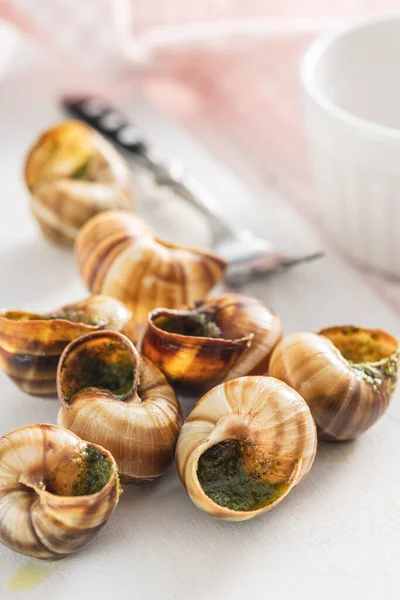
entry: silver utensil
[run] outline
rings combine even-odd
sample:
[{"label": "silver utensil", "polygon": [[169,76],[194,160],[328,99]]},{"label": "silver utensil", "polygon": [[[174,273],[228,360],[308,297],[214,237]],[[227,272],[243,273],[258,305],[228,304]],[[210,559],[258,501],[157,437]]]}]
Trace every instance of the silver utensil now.
[{"label": "silver utensil", "polygon": [[157,184],[168,187],[195,207],[206,216],[212,229],[213,240],[212,249],[229,262],[224,278],[230,285],[238,285],[257,277],[264,276],[274,271],[310,261],[323,256],[323,251],[304,255],[287,252],[276,247],[273,243],[254,235],[251,231],[235,227],[227,223],[219,202],[193,177],[187,173],[180,162],[165,160],[150,147],[137,127],[128,121],[126,117],[105,100],[95,97],[85,97],[65,97],[62,101],[64,108],[75,117],[87,123],[95,129],[112,140],[118,147],[131,155],[143,166],[151,171]]}]

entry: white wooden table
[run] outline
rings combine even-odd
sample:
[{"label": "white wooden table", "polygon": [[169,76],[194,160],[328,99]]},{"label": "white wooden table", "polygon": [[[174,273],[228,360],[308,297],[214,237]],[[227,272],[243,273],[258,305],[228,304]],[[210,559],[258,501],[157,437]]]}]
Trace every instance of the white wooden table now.
[{"label": "white wooden table", "polygon": [[[23,593],[10,589],[16,572],[32,569],[32,560],[0,547],[0,600],[24,597],[30,600],[99,600],[107,598],[153,600],[321,599],[353,598],[394,600],[400,598],[400,407],[398,394],[385,417],[371,430],[355,443],[335,444],[321,443],[310,475],[274,511],[252,521],[234,524],[215,521],[198,511],[186,495],[178,479],[174,464],[160,481],[126,488],[115,514],[93,542],[76,555],[35,571],[44,581]],[[20,176],[25,150],[41,129],[62,118],[56,103],[56,91],[61,88],[60,69],[20,74],[0,84],[0,130],[1,150],[0,173],[0,306],[7,308],[48,309],[85,296],[71,253],[48,245],[40,236],[28,208],[28,196]],[[400,319],[363,281],[358,274],[328,252],[326,259],[245,287],[245,292],[267,301],[281,315],[286,333],[302,330],[313,331],[327,325],[351,323],[383,328],[400,337]],[[164,122],[140,101],[126,95],[121,104],[168,153],[185,156],[186,164],[221,199],[230,217],[278,240],[290,239],[312,243],[315,235],[296,213],[274,192],[265,189],[265,197],[249,200],[243,187],[173,125]],[[155,195],[139,201],[139,209],[162,234],[177,241],[204,244],[209,240],[206,225],[178,201]],[[58,402],[25,396],[0,372],[0,435],[25,424],[56,421]],[[183,403],[186,413],[192,404],[187,398]],[[70,75],[63,73],[65,83]]]}]

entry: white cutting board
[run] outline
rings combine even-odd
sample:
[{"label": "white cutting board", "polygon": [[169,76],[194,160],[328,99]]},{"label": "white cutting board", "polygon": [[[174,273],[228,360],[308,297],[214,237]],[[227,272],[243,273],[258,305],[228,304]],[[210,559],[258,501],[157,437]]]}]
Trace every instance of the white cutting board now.
[{"label": "white cutting board", "polygon": [[[120,600],[222,600],[279,598],[291,599],[384,598],[388,600],[400,598],[400,407],[398,394],[385,417],[369,432],[353,444],[321,444],[310,476],[272,512],[245,523],[222,523],[205,516],[191,503],[178,479],[174,465],[159,481],[126,488],[115,513],[94,541],[76,555],[52,564],[48,569],[30,567],[38,563],[0,546],[0,600],[10,600],[20,596],[29,600],[99,600],[111,597]],[[61,304],[83,297],[86,293],[79,280],[72,253],[52,247],[42,240],[28,209],[29,200],[20,175],[24,153],[39,131],[64,116],[56,107],[57,90],[70,81],[81,87],[76,75],[65,73],[65,68],[51,66],[39,72],[23,72],[0,83],[0,307],[50,310]],[[383,328],[400,337],[400,320],[355,272],[329,253],[326,259],[245,287],[245,292],[263,298],[281,315],[286,333],[301,330],[313,331],[328,325],[350,323]],[[170,154],[185,157],[186,164],[222,201],[230,217],[278,240],[296,234],[296,242],[313,240],[313,232],[275,191],[266,189],[263,198],[248,198],[242,186],[174,125],[166,122],[132,94],[125,94],[122,103],[126,111]],[[206,225],[194,212],[168,196],[153,195],[139,202],[139,208],[162,234],[177,241],[204,244],[209,240]],[[56,421],[58,402],[25,396],[0,372],[0,436],[24,424]],[[24,592],[12,591],[9,580],[21,581],[22,575],[14,576],[19,569],[32,570],[44,581]],[[190,400],[184,400],[184,411],[190,409]]]}]

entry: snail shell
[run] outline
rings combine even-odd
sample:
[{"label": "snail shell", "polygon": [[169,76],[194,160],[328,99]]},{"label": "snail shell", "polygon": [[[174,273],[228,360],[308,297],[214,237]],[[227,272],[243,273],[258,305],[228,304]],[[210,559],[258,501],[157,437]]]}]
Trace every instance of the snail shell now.
[{"label": "snail shell", "polygon": [[120,301],[104,296],[96,295],[79,302],[67,305],[51,313],[43,314],[20,311],[7,311],[0,313],[0,365],[9,377],[25,392],[33,395],[48,396],[57,395],[56,374],[59,357],[66,346],[74,339],[88,332],[104,329],[123,331],[131,340],[136,340],[136,326],[131,314]]},{"label": "snail shell", "polygon": [[193,502],[203,511],[211,516],[226,520],[236,521],[249,519],[273,508],[306,476],[312,465],[315,456],[317,439],[314,421],[307,405],[298,393],[282,382],[270,377],[248,376],[226,382],[212,389],[199,400],[183,424],[178,440],[176,452],[176,461],[181,480]]},{"label": "snail shell", "polygon": [[72,246],[81,226],[95,214],[111,208],[131,208],[133,204],[130,169],[123,158],[108,141],[88,126],[78,121],[66,121],[46,131],[35,144],[28,154],[25,167],[25,181],[32,195],[32,210],[45,236],[56,243]]},{"label": "snail shell", "polygon": [[98,446],[83,441],[72,433],[55,425],[39,424],[19,428],[0,439],[0,541],[15,551],[39,559],[50,559],[59,558],[77,551],[87,543],[107,521],[118,503],[120,492],[116,462],[108,451]]},{"label": "snail shell", "polygon": [[148,229],[135,216],[123,211],[110,211],[92,218],[81,230],[76,241],[76,252],[77,260],[82,277],[87,287],[94,293],[103,293],[119,299],[132,309],[138,322],[146,325],[149,311],[160,306],[168,308],[182,308],[203,297],[222,277],[226,264],[221,258],[211,252],[183,247],[164,242],[151,236]]},{"label": "snail shell", "polygon": [[171,381],[193,385],[210,385],[248,374],[263,374],[267,372],[270,355],[281,336],[282,329],[280,319],[259,300],[241,295],[231,293],[207,298],[189,310],[156,309],[149,314],[147,327],[142,344],[142,353],[162,370]]},{"label": "snail shell", "polygon": [[58,423],[85,439],[106,447],[116,459],[121,476],[125,481],[147,479],[152,479],[162,474],[173,457],[176,441],[181,424],[181,413],[178,399],[162,373],[147,359],[141,357],[131,342],[124,336],[118,333],[106,331],[89,334],[73,341],[65,350],[60,359],[57,376],[59,397],[62,405],[58,415]]},{"label": "snail shell", "polygon": [[367,430],[377,421],[387,408],[396,385],[398,365],[398,343],[396,339],[381,330],[364,329],[353,326],[339,326],[324,329],[317,334],[311,333],[297,333],[284,338],[275,349],[271,358],[269,374],[289,384],[302,395],[309,406],[317,425],[319,437],[326,440],[344,440],[353,439]]}]

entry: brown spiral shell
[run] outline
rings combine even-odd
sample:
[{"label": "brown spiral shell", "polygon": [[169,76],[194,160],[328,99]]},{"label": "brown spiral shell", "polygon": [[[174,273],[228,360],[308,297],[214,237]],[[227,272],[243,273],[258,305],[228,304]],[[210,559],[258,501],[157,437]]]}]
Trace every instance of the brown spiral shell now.
[{"label": "brown spiral shell", "polygon": [[137,333],[136,326],[131,314],[122,303],[112,298],[100,295],[95,295],[76,303],[66,305],[55,311],[43,314],[20,311],[5,311],[0,313],[0,365],[4,371],[23,391],[32,395],[49,396],[57,395],[56,376],[58,361],[64,348],[74,339],[88,332],[105,329],[122,331],[135,342]]},{"label": "brown spiral shell", "polygon": [[397,379],[399,345],[397,340],[381,330],[364,329],[350,325],[333,327],[324,329],[317,334],[311,333],[295,333],[283,339],[275,349],[271,358],[269,373],[290,385],[302,395],[309,406],[317,425],[319,438],[327,440],[344,440],[353,439],[367,430],[377,421],[387,408],[394,391]]},{"label": "brown spiral shell", "polygon": [[[317,439],[315,425],[308,406],[299,394],[284,383],[272,377],[248,376],[225,382],[212,389],[199,400],[183,424],[178,440],[176,451],[176,459],[179,475],[192,501],[204,512],[214,517],[226,520],[236,521],[249,519],[273,508],[306,476],[314,461]],[[254,486],[259,494],[259,485],[273,486],[271,495],[253,504]],[[235,457],[228,453],[225,466],[220,457],[228,451],[230,444],[236,444],[235,451],[241,453],[240,465],[234,462]],[[205,458],[208,471],[208,479],[202,470]]]},{"label": "brown spiral shell", "polygon": [[[20,428],[0,438],[0,541],[15,551],[39,559],[53,559],[62,557],[80,550],[99,530],[106,522],[114,510],[118,502],[120,490],[116,463],[111,454],[105,449],[83,441],[77,436],[56,425],[38,424]],[[94,482],[93,477],[94,473],[99,475]]]},{"label": "brown spiral shell", "polygon": [[123,481],[152,479],[162,474],[173,458],[176,441],[181,424],[181,413],[178,399],[162,373],[149,361],[138,353],[135,347],[125,336],[115,332],[104,331],[86,335],[72,342],[64,351],[59,363],[57,379],[61,406],[58,416],[58,423],[85,439],[106,447],[115,457]]},{"label": "brown spiral shell", "polygon": [[259,300],[239,294],[228,293],[217,296],[208,297],[188,310],[156,309],[149,314],[147,327],[142,342],[142,353],[162,370],[171,381],[183,384],[209,386],[238,377],[251,374],[263,374],[267,372],[270,355],[281,336],[282,329],[279,317]]},{"label": "brown spiral shell", "polygon": [[130,169],[123,158],[108,141],[91,128],[79,121],[65,121],[44,132],[28,153],[25,168],[25,181],[32,195],[32,210],[45,236],[56,243],[71,246],[81,226],[95,214],[113,208],[133,208],[133,202]]},{"label": "brown spiral shell", "polygon": [[76,255],[80,273],[87,287],[94,293],[103,293],[119,299],[132,309],[138,322],[145,324],[150,310],[160,306],[168,308],[182,308],[203,297],[222,277],[226,264],[220,257],[208,251],[177,246],[152,237],[146,226],[134,216],[124,211],[109,211],[93,218],[81,229],[76,242]]}]

